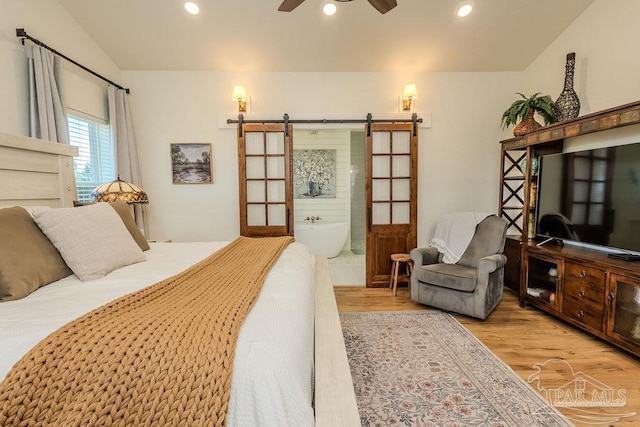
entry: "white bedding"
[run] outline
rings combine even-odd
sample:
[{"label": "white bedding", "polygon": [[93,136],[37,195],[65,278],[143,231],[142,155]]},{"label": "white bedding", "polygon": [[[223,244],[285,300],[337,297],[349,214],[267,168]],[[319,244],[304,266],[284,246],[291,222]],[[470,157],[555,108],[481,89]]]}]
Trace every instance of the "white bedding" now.
[{"label": "white bedding", "polygon": [[[311,426],[314,422],[311,379],[313,366],[314,296],[314,258],[303,244],[291,243],[269,274],[257,300],[241,328],[236,350],[227,422],[227,426]],[[224,246],[227,242],[208,242],[204,243],[155,243],[145,254],[148,261],[121,268],[98,280],[81,282],[73,275],[39,289],[24,299],[0,303],[0,382],[10,369],[27,351],[50,333],[85,313],[114,299],[160,281],[185,269]]]}]

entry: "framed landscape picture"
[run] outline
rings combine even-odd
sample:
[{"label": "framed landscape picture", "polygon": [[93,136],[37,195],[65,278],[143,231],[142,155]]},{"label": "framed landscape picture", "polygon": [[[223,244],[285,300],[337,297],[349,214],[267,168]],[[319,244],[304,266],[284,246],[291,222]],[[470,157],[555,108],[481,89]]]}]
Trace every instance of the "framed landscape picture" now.
[{"label": "framed landscape picture", "polygon": [[212,144],[208,143],[171,143],[171,150],[172,178],[174,184],[213,184],[213,173]]}]

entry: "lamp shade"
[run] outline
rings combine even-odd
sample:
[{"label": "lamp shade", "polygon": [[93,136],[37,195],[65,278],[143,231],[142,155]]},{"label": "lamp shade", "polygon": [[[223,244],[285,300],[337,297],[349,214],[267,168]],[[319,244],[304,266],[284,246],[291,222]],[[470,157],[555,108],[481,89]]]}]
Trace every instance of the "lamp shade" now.
[{"label": "lamp shade", "polygon": [[417,99],[418,97],[417,88],[415,84],[408,84],[404,86],[403,99]]},{"label": "lamp shade", "polygon": [[92,191],[91,196],[98,202],[113,202],[119,200],[131,204],[146,204],[149,202],[148,197],[144,190],[132,183],[121,180],[118,175],[118,178],[111,182],[100,185]]},{"label": "lamp shade", "polygon": [[247,96],[245,88],[242,86],[234,86],[232,96],[233,100],[238,101],[245,101],[247,100]]}]

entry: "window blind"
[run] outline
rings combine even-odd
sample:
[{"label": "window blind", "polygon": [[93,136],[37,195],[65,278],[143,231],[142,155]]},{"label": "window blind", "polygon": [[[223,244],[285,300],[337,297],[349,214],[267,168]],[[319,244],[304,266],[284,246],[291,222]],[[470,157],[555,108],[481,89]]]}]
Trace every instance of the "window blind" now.
[{"label": "window blind", "polygon": [[68,121],[70,144],[78,147],[79,155],[73,159],[78,201],[83,202],[90,202],[94,200],[89,195],[95,187],[105,182],[113,181],[116,177],[115,164],[115,152],[108,124],[100,120],[68,114]]}]

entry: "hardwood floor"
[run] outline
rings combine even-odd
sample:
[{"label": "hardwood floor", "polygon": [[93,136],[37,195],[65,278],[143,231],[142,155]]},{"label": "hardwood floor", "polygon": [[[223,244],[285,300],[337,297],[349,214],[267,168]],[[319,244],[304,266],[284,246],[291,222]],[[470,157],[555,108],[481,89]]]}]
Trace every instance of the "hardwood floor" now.
[{"label": "hardwood floor", "polygon": [[[592,417],[602,417],[598,425],[633,426],[640,425],[640,359],[633,356],[533,307],[519,308],[517,294],[505,288],[503,300],[486,320],[482,321],[459,315],[455,318],[470,331],[525,381],[537,371],[533,365],[555,358],[568,362],[575,373],[581,373],[613,389],[614,397],[626,397],[626,405],[622,407],[598,407],[589,409],[592,413],[588,422],[578,422],[574,410],[557,408],[579,425],[595,425]],[[431,308],[412,302],[406,288],[399,289],[396,297],[392,297],[390,289],[336,286],[334,289],[339,312],[426,310]],[[572,380],[572,374],[567,371],[568,365],[561,363],[550,363],[543,369],[545,386],[549,389],[560,388]],[[617,420],[611,414],[634,414]],[[531,383],[533,388],[537,389],[536,383]]]}]

